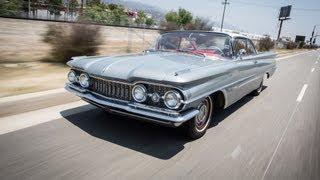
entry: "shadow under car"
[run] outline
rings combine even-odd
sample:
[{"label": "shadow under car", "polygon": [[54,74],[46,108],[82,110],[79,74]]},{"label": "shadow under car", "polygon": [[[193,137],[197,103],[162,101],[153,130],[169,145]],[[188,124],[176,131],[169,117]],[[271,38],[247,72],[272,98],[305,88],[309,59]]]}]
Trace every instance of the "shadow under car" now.
[{"label": "shadow under car", "polygon": [[[67,120],[82,130],[95,137],[116,144],[157,158],[166,160],[171,158],[183,150],[186,143],[192,141],[186,137],[183,132],[183,128],[171,128],[154,124],[136,120],[131,118],[107,113],[107,112],[99,108],[95,108],[88,111],[72,114],[72,112],[77,111],[81,108],[85,108],[83,106],[66,110],[61,112],[61,115]],[[214,112],[214,118],[209,128],[217,125],[234,112],[253,99],[253,97],[248,95],[229,107],[221,111]],[[85,106],[91,106],[90,104]]]}]

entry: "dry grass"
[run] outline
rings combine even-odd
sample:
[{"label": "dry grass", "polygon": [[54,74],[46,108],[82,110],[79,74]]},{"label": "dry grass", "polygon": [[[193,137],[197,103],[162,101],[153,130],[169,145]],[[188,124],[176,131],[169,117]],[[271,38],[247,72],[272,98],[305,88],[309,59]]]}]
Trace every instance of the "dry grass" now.
[{"label": "dry grass", "polygon": [[21,63],[17,64],[9,63],[0,63],[0,82],[1,86],[0,91],[0,97],[15,95],[40,91],[64,87],[64,83],[66,82],[66,75],[69,68],[65,66],[54,64],[38,62],[29,62],[25,63]]}]

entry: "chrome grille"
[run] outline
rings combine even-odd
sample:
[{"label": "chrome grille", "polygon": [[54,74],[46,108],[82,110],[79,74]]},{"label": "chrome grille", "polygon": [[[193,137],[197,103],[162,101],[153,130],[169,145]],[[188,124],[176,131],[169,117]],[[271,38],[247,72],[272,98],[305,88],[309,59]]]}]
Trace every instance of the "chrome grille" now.
[{"label": "chrome grille", "polygon": [[132,100],[132,97],[131,92],[132,86],[124,83],[110,81],[97,78],[92,78],[91,76],[90,80],[91,84],[90,86],[90,90],[97,93],[107,97],[123,100],[130,101]]}]

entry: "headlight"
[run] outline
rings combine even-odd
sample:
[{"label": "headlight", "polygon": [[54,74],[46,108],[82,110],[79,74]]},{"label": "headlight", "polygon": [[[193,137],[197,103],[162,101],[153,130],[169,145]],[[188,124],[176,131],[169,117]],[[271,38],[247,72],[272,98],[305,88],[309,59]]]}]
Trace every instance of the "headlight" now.
[{"label": "headlight", "polygon": [[144,102],[146,100],[147,96],[146,88],[142,85],[135,85],[132,90],[132,95],[135,101],[140,102]]},{"label": "headlight", "polygon": [[171,109],[177,109],[181,104],[181,100],[182,100],[181,96],[178,92],[174,91],[169,91],[165,93],[164,98],[164,102],[167,107]]},{"label": "headlight", "polygon": [[87,74],[82,73],[79,78],[79,82],[81,86],[85,88],[89,87],[89,78]]},{"label": "headlight", "polygon": [[68,74],[68,80],[73,83],[76,82],[77,76],[76,78],[76,74],[72,69]]}]

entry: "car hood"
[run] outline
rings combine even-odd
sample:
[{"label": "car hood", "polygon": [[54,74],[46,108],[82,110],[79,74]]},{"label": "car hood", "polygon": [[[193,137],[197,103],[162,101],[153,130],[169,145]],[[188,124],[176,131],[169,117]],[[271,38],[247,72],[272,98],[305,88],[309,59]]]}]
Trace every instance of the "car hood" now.
[{"label": "car hood", "polygon": [[[74,68],[82,69],[89,74],[101,77],[116,79],[132,82],[142,80],[152,80],[157,82],[190,81],[190,74],[195,71],[201,71],[201,69],[224,64],[227,61],[217,58],[211,58],[195,55],[185,53],[165,52],[156,52],[154,53],[138,54],[121,56],[103,57],[104,56],[88,57],[76,57],[72,60],[68,62],[68,65]],[[188,80],[184,78],[184,74],[189,74],[189,78]]]}]

